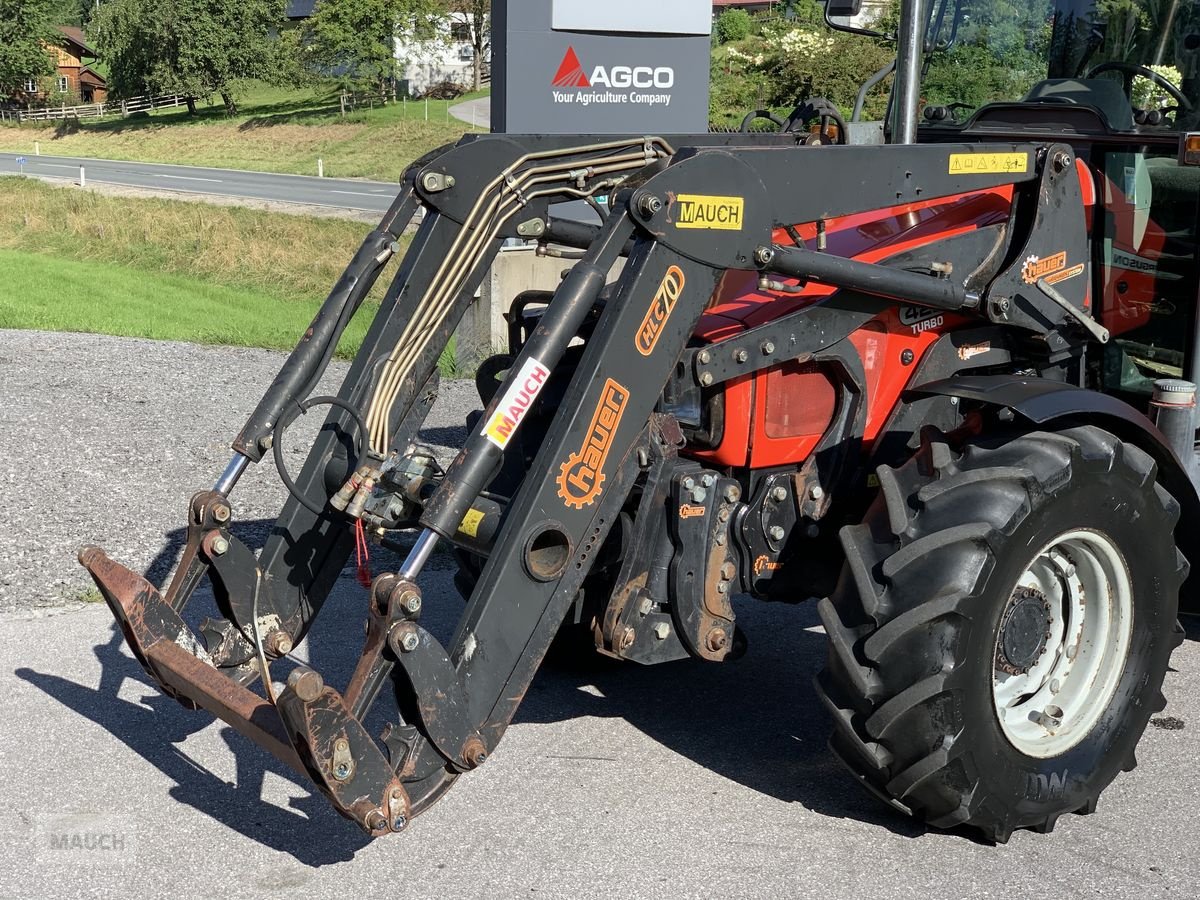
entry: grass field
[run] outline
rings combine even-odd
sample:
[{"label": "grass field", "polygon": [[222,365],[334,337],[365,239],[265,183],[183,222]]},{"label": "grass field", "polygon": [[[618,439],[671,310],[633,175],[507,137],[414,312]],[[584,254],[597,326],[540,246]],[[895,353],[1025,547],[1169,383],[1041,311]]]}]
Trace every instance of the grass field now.
[{"label": "grass field", "polygon": [[357,177],[396,182],[409,162],[432,149],[458,139],[471,126],[451,118],[446,110],[457,101],[428,101],[428,121],[425,101],[411,101],[350,110],[344,118],[339,114],[338,93],[313,89],[291,90],[258,85],[246,91],[238,117],[226,117],[220,105],[201,104],[199,116],[188,116],[185,107],[155,112],[145,118],[111,119],[70,123],[33,123],[0,125],[0,151],[33,153],[35,140],[44,154],[173,163],[298,174],[317,174],[317,160],[322,158],[326,177]]},{"label": "grass field", "polygon": [[[0,327],[82,331],[142,337],[275,348],[292,347],[370,228],[359,223],[166,200],[112,197],[16,178],[0,179]],[[370,310],[365,308],[339,344],[339,356],[351,355],[361,341]],[[381,276],[373,296],[378,299],[391,273],[391,266]]]}]

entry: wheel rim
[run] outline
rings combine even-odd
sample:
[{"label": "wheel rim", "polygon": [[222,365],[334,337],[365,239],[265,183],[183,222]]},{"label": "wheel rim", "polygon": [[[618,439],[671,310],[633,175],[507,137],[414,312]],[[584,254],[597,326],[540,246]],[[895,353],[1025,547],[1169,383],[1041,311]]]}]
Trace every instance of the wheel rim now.
[{"label": "wheel rim", "polygon": [[1064,533],[1043,547],[1019,578],[1002,615],[995,648],[993,674],[993,700],[998,722],[1008,742],[1026,755],[1043,758],[1060,755],[1081,742],[1105,712],[1124,671],[1133,627],[1132,585],[1125,560],[1110,538],[1096,530],[1075,530]]}]

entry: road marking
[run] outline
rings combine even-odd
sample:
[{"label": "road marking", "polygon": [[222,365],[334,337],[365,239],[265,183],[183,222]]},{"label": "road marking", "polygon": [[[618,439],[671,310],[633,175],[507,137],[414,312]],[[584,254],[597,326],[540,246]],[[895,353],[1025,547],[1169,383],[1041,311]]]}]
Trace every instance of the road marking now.
[{"label": "road marking", "polygon": [[376,197],[387,194],[387,192],[362,192],[352,191],[330,190],[327,193],[359,196],[363,196]]},{"label": "road marking", "polygon": [[157,173],[149,173],[152,177],[205,182],[216,183],[222,183],[222,179],[172,175]]}]

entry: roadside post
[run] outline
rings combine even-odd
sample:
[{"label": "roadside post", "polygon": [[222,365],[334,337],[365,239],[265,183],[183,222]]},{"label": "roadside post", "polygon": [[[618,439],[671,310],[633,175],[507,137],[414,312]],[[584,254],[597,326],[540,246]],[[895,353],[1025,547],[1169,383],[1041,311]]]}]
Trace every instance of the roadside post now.
[{"label": "roadside post", "polygon": [[40,142],[36,141],[35,142],[35,156],[40,156]]},{"label": "roadside post", "polygon": [[27,159],[23,156],[18,156],[16,159],[19,169],[19,174],[23,176],[24,172],[24,165]]},{"label": "roadside post", "polygon": [[323,159],[318,157],[317,164],[317,171],[318,177],[323,177]]},{"label": "roadside post", "polygon": [[81,188],[86,186],[85,175],[85,168],[81,165],[79,169],[79,185]]}]

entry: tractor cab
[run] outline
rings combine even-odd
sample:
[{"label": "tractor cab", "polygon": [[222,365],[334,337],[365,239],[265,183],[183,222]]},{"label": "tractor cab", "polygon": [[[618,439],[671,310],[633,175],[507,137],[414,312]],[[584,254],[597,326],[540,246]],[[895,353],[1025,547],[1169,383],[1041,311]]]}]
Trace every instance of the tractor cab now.
[{"label": "tractor cab", "polygon": [[1138,1],[1114,3],[1068,0],[935,0],[927,9],[915,135],[918,143],[1020,140],[1056,140],[1070,143],[1078,156],[1090,236],[1092,292],[1097,316],[1114,337],[1098,356],[1103,388],[1143,407],[1157,377],[1200,377],[1200,344],[1196,318],[1198,220],[1200,211],[1200,158],[1188,158],[1188,135],[1200,130],[1200,3]]}]

